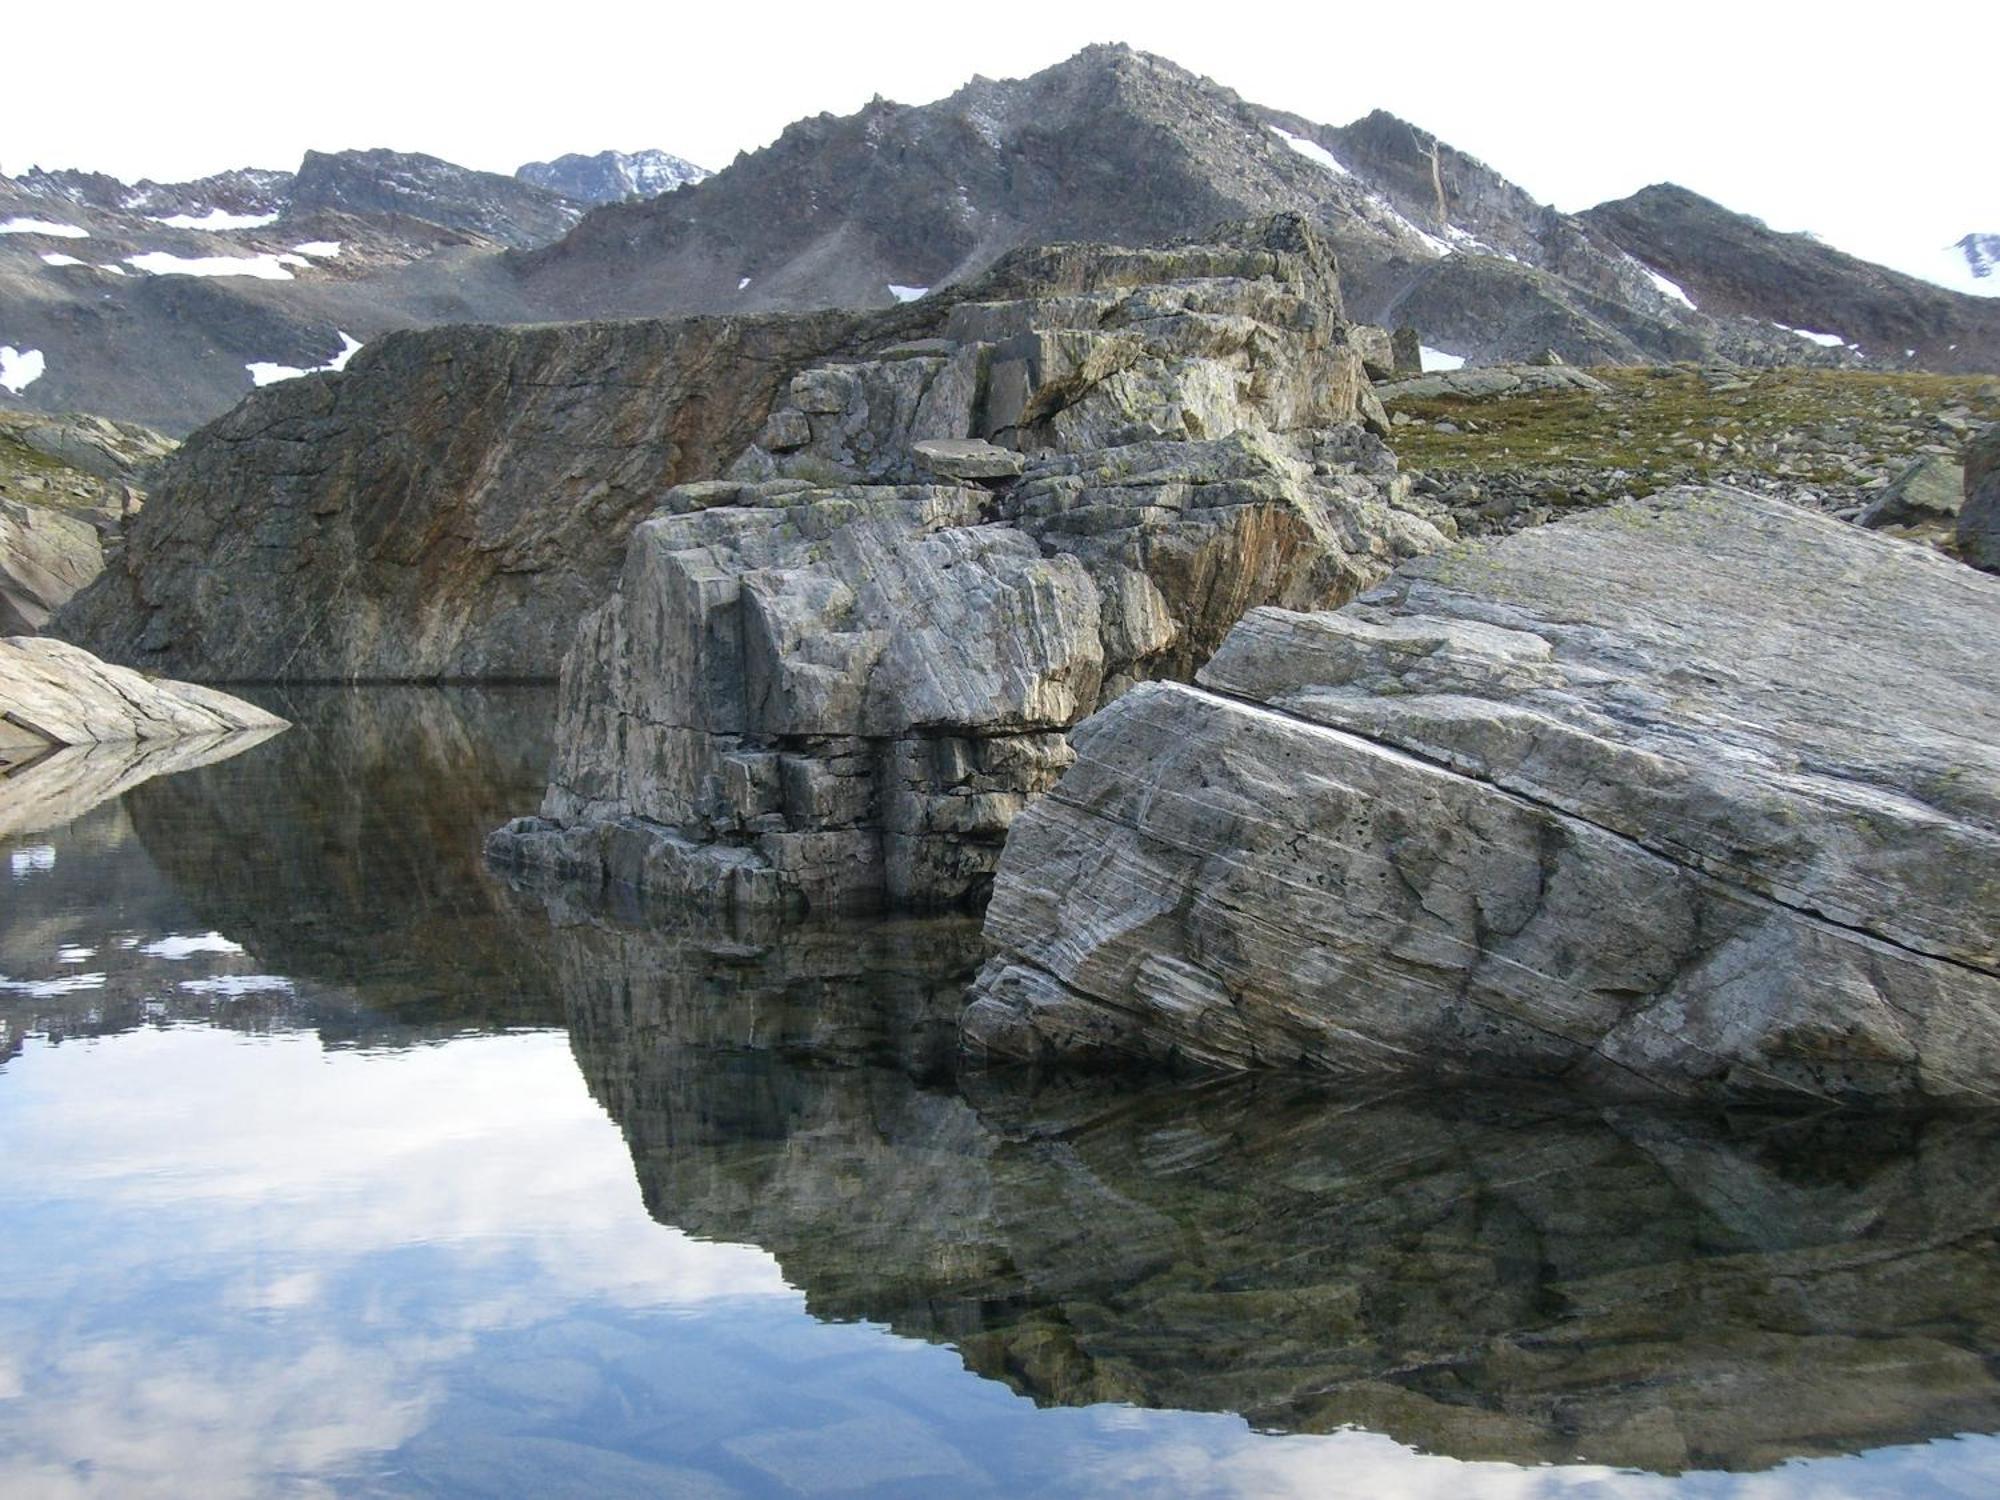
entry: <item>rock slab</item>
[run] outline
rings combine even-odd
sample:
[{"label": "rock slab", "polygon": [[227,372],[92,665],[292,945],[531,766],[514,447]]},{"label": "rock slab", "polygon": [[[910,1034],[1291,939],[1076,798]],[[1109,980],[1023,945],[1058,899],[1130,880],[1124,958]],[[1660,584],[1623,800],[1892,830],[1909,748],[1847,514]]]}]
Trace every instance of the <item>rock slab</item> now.
[{"label": "rock slab", "polygon": [[1191,685],[1154,684],[1126,695],[1071,736],[1077,763],[1013,826],[986,921],[996,947],[961,1024],[964,1044],[987,1059],[1170,1060],[1211,1067],[1304,1066],[1360,1077],[1538,1077],[1617,1094],[2000,1103],[2000,583],[1928,551],[1737,491],[1681,490],[1406,565],[1384,587],[1333,613],[1253,612]]},{"label": "rock slab", "polygon": [[1984,429],[1966,449],[1964,471],[1964,492],[1957,525],[1958,547],[1967,560],[1988,572],[2000,572],[2000,423]]}]

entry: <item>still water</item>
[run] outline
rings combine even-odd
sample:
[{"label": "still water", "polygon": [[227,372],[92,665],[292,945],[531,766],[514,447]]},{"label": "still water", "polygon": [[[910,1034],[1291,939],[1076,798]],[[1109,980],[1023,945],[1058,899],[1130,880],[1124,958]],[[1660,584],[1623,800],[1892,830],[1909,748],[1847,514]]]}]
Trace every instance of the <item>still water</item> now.
[{"label": "still water", "polygon": [[0,1496],[743,1496],[1990,1497],[2000,1480],[2000,1123],[1585,1111],[1553,1100],[1352,1096],[1281,1078],[1131,1087],[954,1076],[949,1026],[978,933],[955,921],[775,930],[722,929],[511,888],[478,861],[482,832],[536,801],[550,702],[542,693],[385,690],[269,699],[297,728],[212,763],[139,781],[121,764],[30,770],[0,788]]}]

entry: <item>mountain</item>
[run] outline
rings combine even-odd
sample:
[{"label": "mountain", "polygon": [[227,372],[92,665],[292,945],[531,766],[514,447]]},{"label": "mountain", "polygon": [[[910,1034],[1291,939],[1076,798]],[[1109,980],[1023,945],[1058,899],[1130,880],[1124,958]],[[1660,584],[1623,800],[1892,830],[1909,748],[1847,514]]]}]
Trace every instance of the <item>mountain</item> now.
[{"label": "mountain", "polygon": [[[353,344],[405,326],[889,306],[972,276],[1019,245],[1079,239],[1141,245],[1201,236],[1218,223],[1283,211],[1305,212],[1337,253],[1349,312],[1362,322],[1415,325],[1428,347],[1476,364],[1524,360],[1551,349],[1572,363],[1719,362],[1956,370],[2000,368],[1993,331],[2000,300],[1957,294],[1767,228],[1677,188],[1657,188],[1576,216],[1549,207],[1472,155],[1384,111],[1338,126],[1262,107],[1169,61],[1120,46],[1095,46],[1023,80],[975,79],[946,99],[913,107],[877,98],[853,115],[807,117],[710,177],[661,152],[562,157],[501,177],[420,155],[375,151],[309,153],[296,173],[241,170],[182,184],[124,183],[95,173],[31,171],[0,182],[0,406],[100,412],[180,434],[226,410],[258,380],[335,367]],[[1991,268],[1994,237],[1975,235],[1958,251],[1968,271]]]},{"label": "mountain", "polygon": [[630,154],[609,150],[592,155],[568,154],[546,162],[531,162],[519,167],[514,175],[523,181],[562,195],[571,201],[595,205],[632,198],[650,198],[705,179],[713,173],[677,156],[653,148]]},{"label": "mountain", "polygon": [[1968,371],[2000,369],[2000,301],[1961,294],[1840,252],[1805,234],[1783,234],[1679,186],[1659,184],[1585,212],[1581,219],[1611,241],[1678,283],[1706,311],[1779,324],[1817,342],[1845,343],[1881,360],[1912,362],[1931,369]]}]

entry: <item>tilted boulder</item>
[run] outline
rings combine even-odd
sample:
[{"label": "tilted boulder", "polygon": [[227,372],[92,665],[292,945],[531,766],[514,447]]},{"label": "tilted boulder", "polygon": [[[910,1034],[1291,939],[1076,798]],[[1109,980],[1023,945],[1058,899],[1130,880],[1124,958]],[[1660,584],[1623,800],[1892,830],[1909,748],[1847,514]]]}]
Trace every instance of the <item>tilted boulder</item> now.
[{"label": "tilted boulder", "polygon": [[1341,602],[1445,538],[1361,417],[1367,386],[1343,320],[1332,262],[1302,220],[1280,216],[1217,244],[1148,251],[1060,245],[1009,259],[946,313],[939,334],[798,372],[726,479],[679,487],[634,535],[616,594],[584,622],[565,666],[555,772],[540,818],[516,820],[488,845],[498,859],[745,910],[945,906],[981,899],[1010,823],[1069,763],[1068,728],[1137,681],[1192,674],[1247,609],[1271,602],[1304,609]]},{"label": "tilted boulder", "polygon": [[1155,684],[1126,695],[1072,736],[1076,763],[1012,828],[986,921],[992,959],[962,1020],[965,1044],[987,1059],[1173,1060],[1223,1068],[1302,1065],[1360,1077],[1539,1077],[1617,1093],[2000,1102],[2000,657],[1992,648],[2000,584],[1923,549],[1737,491],[1681,490],[1406,565],[1390,583],[1337,613],[1253,612],[1200,673],[1198,686]]}]

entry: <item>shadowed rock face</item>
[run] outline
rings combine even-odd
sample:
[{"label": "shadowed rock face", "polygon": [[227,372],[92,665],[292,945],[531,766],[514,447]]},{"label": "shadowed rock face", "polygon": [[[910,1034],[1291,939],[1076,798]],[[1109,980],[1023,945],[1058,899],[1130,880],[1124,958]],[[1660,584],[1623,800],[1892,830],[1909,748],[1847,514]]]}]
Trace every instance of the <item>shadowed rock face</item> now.
[{"label": "shadowed rock face", "polygon": [[1070,1082],[1038,1092],[998,1076],[922,1084],[951,978],[966,960],[955,927],[899,924],[841,944],[823,932],[647,931],[561,913],[550,936],[579,1066],[626,1136],[649,1210],[663,1223],[772,1250],[817,1317],[884,1322],[899,1334],[955,1345],[970,1368],[1048,1405],[1102,1402],[1241,1412],[1259,1429],[1314,1432],[1355,1424],[1458,1458],[1738,1469],[2000,1426],[2000,1386],[1985,1358],[2000,1327],[1993,1240],[2000,1218],[2000,1125],[1958,1120],[1892,1123],[1584,1110],[1534,1101],[1372,1099],[1276,1076],[1127,1092]]},{"label": "shadowed rock face", "polygon": [[1401,558],[1441,546],[1448,517],[1411,504],[1408,483],[1365,421],[1380,426],[1324,244],[1301,217],[1283,215],[1219,232],[1215,242],[1154,251],[1065,246],[1011,258],[936,321],[937,335],[801,370],[725,480],[678,488],[634,535],[616,594],[583,623],[565,669],[557,765],[541,814],[495,835],[497,858],[594,882],[621,881],[724,909],[947,907],[981,899],[1007,826],[1068,762],[1067,728],[1135,682],[1191,674],[1245,610],[1265,602],[1311,607],[1345,601]]},{"label": "shadowed rock face", "polygon": [[1405,566],[1385,587],[1337,613],[1254,612],[1189,687],[1152,686],[1128,695],[1077,732],[1075,767],[1014,825],[985,929],[999,949],[966,1014],[968,1044],[1004,1058],[1172,1059],[1219,1067],[1307,1065],[1355,1077],[1507,1074],[1617,1092],[1990,1104],[2000,1097],[2000,683],[1989,641],[2000,586],[1932,552],[1739,492],[1682,490]]},{"label": "shadowed rock face", "polygon": [[62,613],[56,631],[123,663],[217,682],[552,678],[579,615],[604,597],[630,529],[674,483],[715,473],[752,440],[774,394],[800,363],[839,341],[851,319],[808,317],[504,329],[468,327],[397,336],[367,349],[339,379],[301,379],[266,388],[188,441],[168,470],[114,566]]}]

